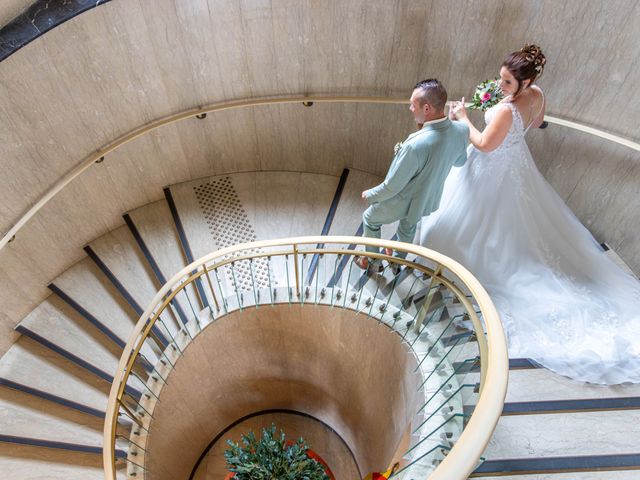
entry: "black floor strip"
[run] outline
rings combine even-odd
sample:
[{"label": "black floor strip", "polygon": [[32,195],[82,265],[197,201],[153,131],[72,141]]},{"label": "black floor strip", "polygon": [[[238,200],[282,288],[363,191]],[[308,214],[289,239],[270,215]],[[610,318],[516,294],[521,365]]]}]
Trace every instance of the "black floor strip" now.
[{"label": "black floor strip", "polygon": [[640,469],[640,454],[623,454],[619,455],[601,455],[566,457],[548,457],[487,460],[472,473],[471,477],[485,476],[537,474],[568,472],[580,472],[610,470],[621,470]]},{"label": "black floor strip", "polygon": [[[353,255],[343,255],[343,256],[336,270],[332,276],[327,286],[329,288],[333,288],[337,284],[340,279],[347,264],[353,257]],[[363,232],[363,224],[361,223],[356,232],[354,236],[362,236]],[[350,244],[347,250],[355,250],[356,246],[355,244]]]},{"label": "black floor strip", "polygon": [[614,398],[604,398],[544,401],[520,402],[513,402],[505,403],[502,415],[517,415],[538,414],[561,413],[580,412],[640,409],[640,397],[616,397]]},{"label": "black floor strip", "polygon": [[[99,257],[88,244],[84,249],[87,254],[121,295],[134,311],[139,318],[144,312],[142,308],[131,295],[104,262]],[[165,336],[160,332],[158,328],[154,326],[152,330],[165,349],[169,343]]]},{"label": "black floor strip", "polygon": [[[163,191],[178,233],[179,239],[185,255],[188,264],[191,264],[194,260],[192,252],[182,224],[173,198],[169,187],[165,187]],[[199,293],[203,308],[209,307],[208,300],[200,278],[196,278],[195,281],[198,292]]]},{"label": "black floor strip", "polygon": [[[0,442],[26,445],[49,448],[59,449],[78,452],[97,454],[101,455],[103,451],[102,447],[76,444],[46,440],[8,435],[0,434]],[[126,452],[116,448],[115,454],[117,458],[126,458]]]},{"label": "black floor strip", "polygon": [[[130,215],[124,213],[123,217],[131,233],[142,252],[157,280],[161,286],[165,284],[167,280],[161,271],[158,265],[147,246],[130,216]],[[180,305],[175,298],[171,300],[171,304],[175,309],[183,324],[185,325],[188,323],[188,319]]]},{"label": "black floor strip", "polygon": [[74,310],[103,333],[122,349],[125,347],[125,342],[89,312],[80,305],[63,291],[53,283],[48,285],[49,289]]},{"label": "black floor strip", "polygon": [[72,409],[103,419],[105,416],[105,412],[101,411],[55,395],[4,378],[0,378],[0,385],[31,395],[47,400]]},{"label": "black floor strip", "polygon": [[[509,370],[519,370],[534,369],[543,368],[540,366],[532,360],[525,358],[510,358],[509,361]],[[479,365],[472,371],[479,372],[480,370]],[[456,363],[454,363],[455,368]]]},{"label": "black floor strip", "polygon": [[467,331],[469,332],[464,332],[440,339],[444,347],[448,347],[453,345],[460,340],[465,340],[458,343],[464,343],[469,340],[476,333],[472,331]]},{"label": "black floor strip", "polygon": [[[320,235],[324,236],[328,235],[342,194],[349,174],[349,169],[345,168],[341,175],[332,201]],[[319,258],[319,254],[314,254],[309,269],[306,281],[307,285],[311,285],[318,265]],[[318,244],[317,247],[319,249],[324,247],[324,244]]]},{"label": "black floor strip", "polygon": [[509,370],[529,369],[533,369],[542,368],[538,364],[529,359],[525,358],[513,358],[509,360]]},{"label": "black floor strip", "polygon": [[[62,348],[45,338],[21,325],[17,325],[14,330],[30,338],[45,347],[55,352],[75,364],[81,367],[95,375],[111,384],[113,383],[113,377],[107,373],[81,358]],[[143,395],[136,389],[127,385],[127,392],[133,395],[137,398],[139,398]]]}]

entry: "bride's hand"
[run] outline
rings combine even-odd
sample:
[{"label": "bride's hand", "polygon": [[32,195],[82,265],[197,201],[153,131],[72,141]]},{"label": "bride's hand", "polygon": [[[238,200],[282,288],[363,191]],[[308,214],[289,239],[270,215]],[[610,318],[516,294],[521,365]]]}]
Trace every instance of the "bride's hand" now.
[{"label": "bride's hand", "polygon": [[462,97],[461,101],[454,102],[450,108],[449,117],[453,120],[459,120],[467,117],[467,114],[464,102],[464,97]]}]

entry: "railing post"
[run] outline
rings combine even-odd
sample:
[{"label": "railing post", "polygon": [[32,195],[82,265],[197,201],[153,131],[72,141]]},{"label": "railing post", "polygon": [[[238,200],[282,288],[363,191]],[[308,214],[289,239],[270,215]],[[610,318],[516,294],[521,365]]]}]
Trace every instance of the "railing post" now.
[{"label": "railing post", "polygon": [[296,295],[297,293],[297,295],[299,299],[301,295],[300,286],[299,270],[298,265],[298,248],[297,244],[293,244],[294,259],[295,279]]},{"label": "railing post", "polygon": [[424,303],[416,319],[413,327],[414,333],[418,334],[423,321],[429,308],[433,298],[435,294],[435,287],[439,282],[437,278],[442,272],[442,266],[438,264],[431,278],[430,284],[428,288],[428,293]]},{"label": "railing post", "polygon": [[211,293],[216,307],[216,311],[220,312],[220,307],[214,290],[212,282],[209,275],[209,271],[207,269],[206,264],[203,264],[202,267],[205,273]]}]

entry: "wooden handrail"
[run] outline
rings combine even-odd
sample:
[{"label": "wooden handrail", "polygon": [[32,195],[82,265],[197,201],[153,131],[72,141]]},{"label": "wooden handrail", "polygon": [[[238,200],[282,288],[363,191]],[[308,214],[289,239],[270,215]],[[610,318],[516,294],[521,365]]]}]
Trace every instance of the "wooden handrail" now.
[{"label": "wooden handrail", "polygon": [[[508,360],[506,340],[498,314],[489,296],[476,278],[464,267],[450,258],[424,247],[399,242],[347,236],[311,236],[246,243],[218,250],[198,259],[174,275],[157,293],[136,324],[127,342],[115,372],[105,415],[103,460],[105,480],[115,480],[116,476],[114,451],[115,447],[115,430],[117,423],[119,399],[133,364],[134,357],[154,323],[146,321],[160,315],[162,305],[168,304],[167,300],[176,287],[182,288],[197,276],[194,271],[218,259],[232,258],[234,253],[245,251],[255,251],[257,256],[270,256],[274,253],[263,250],[274,247],[290,246],[293,253],[301,245],[333,244],[384,247],[406,252],[440,265],[457,277],[466,287],[475,300],[481,312],[487,332],[485,345],[480,350],[481,362],[487,366],[482,370],[486,377],[474,412],[459,439],[445,459],[431,475],[429,480],[464,480],[475,468],[478,460],[489,441],[501,414],[506,393],[508,373]],[[413,264],[415,268],[431,271],[428,267]],[[203,268],[199,274],[205,274],[207,268]]]},{"label": "wooden handrail", "polygon": [[[366,96],[333,96],[311,95],[299,95],[297,96],[276,96],[219,102],[169,115],[143,125],[117,138],[84,159],[46,191],[18,220],[0,240],[0,250],[6,246],[15,236],[20,229],[43,207],[70,183],[103,157],[133,140],[163,126],[205,113],[225,110],[277,104],[284,104],[308,102],[325,103],[361,103],[384,104],[406,104],[409,100],[386,97]],[[543,118],[548,122],[567,127],[617,143],[640,152],[640,144],[624,138],[588,126],[547,115]]]}]

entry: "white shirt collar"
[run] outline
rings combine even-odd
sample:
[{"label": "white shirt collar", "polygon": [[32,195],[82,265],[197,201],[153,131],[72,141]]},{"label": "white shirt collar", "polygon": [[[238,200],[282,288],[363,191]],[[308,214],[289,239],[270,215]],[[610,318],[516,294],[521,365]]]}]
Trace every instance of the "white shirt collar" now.
[{"label": "white shirt collar", "polygon": [[442,122],[446,120],[447,120],[448,117],[446,115],[442,118],[426,122],[423,125],[423,127],[427,125],[429,125]]}]

